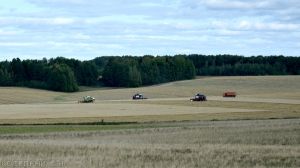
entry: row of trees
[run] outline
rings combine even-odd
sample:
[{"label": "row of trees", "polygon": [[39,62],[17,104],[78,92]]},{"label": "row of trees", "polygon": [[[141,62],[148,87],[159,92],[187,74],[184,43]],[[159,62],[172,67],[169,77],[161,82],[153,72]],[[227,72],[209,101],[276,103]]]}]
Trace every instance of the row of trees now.
[{"label": "row of trees", "polygon": [[240,75],[296,75],[300,74],[300,58],[298,57],[271,56],[265,57],[261,56],[243,57],[244,56],[224,55],[210,56],[202,55],[188,55],[187,57],[192,61],[196,68],[197,75],[206,76],[220,76],[227,75],[227,76]]},{"label": "row of trees", "polygon": [[144,85],[149,85],[167,82],[171,81],[187,79],[191,79],[195,77],[195,68],[193,64],[190,60],[183,56],[179,56],[169,57],[170,56],[160,57],[147,56],[141,57],[132,57],[128,56],[126,57],[111,57],[105,66],[103,73],[103,80],[104,84],[108,86],[123,87],[136,87]]},{"label": "row of trees", "polygon": [[68,59],[60,57],[55,59],[31,60],[24,60],[22,61],[18,58],[14,59],[10,62],[6,61],[0,63],[0,86],[25,86],[34,88],[47,89],[57,91],[71,92],[78,91],[78,85],[97,85],[97,80],[98,74],[96,65],[92,62],[88,62],[86,61],[82,62],[74,59]]},{"label": "row of trees", "polygon": [[207,55],[177,55],[175,56],[148,56],[138,57],[126,56],[120,57],[116,56],[104,57],[98,57],[89,61],[81,61],[74,59],[67,59],[62,57],[58,57],[54,59],[30,60],[21,60],[17,58],[10,61],[6,61],[0,62],[0,86],[22,86],[68,92],[73,92],[78,90],[78,86],[82,85],[87,86],[103,85],[117,87],[137,87],[145,85],[150,85],[172,81],[188,79],[192,79],[197,75],[207,76],[256,75],[300,75],[300,57],[271,56],[267,57],[260,56],[248,57],[229,55],[205,56]]}]

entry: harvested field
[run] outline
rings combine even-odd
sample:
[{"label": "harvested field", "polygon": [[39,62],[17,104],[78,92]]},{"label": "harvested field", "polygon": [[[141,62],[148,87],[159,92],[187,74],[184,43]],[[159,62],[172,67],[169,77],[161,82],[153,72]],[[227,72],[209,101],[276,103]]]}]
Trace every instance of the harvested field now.
[{"label": "harvested field", "polygon": [[26,88],[14,87],[0,87],[0,104],[17,104],[36,103],[44,103],[51,102],[55,101],[56,96],[62,93],[56,92],[55,92],[43,90]]},{"label": "harvested field", "polygon": [[201,92],[209,96],[221,96],[223,92],[229,90],[237,92],[238,97],[256,98],[265,99],[285,99],[300,100],[300,89],[299,85],[300,81],[300,76],[257,76],[253,77],[249,76],[243,77],[206,77],[193,80],[182,81],[147,87],[124,89],[122,88],[118,89],[104,88],[96,89],[98,88],[84,89],[85,91],[74,93],[63,93],[24,88],[8,87],[0,87],[0,104],[46,103],[75,102],[82,97],[88,95],[95,97],[97,101],[102,100],[125,100],[131,98],[132,95],[138,92],[144,93],[149,99],[158,98],[183,98],[192,96],[196,93]]},{"label": "harvested field", "polygon": [[[73,93],[62,93],[23,88],[0,88],[0,142],[0,167],[7,167],[14,161],[18,161],[18,164],[39,163],[36,167],[136,167],[261,167],[300,167],[300,102],[299,76],[265,76],[263,77],[223,77],[203,78],[187,81],[183,81],[148,87],[127,89],[95,88],[84,88],[84,91]],[[203,102],[191,102],[188,98],[199,92],[206,94],[209,101]],[[88,104],[78,104],[77,100],[86,95],[96,97],[96,103]],[[137,92],[143,93],[150,99],[139,101],[130,100],[131,96]],[[222,92],[230,90],[236,91],[238,95],[236,98],[221,98]]]},{"label": "harvested field", "polygon": [[0,105],[0,119],[32,119],[55,118],[66,118],[89,117],[109,117],[132,116],[138,116],[161,115],[168,115],[189,114],[212,113],[240,112],[256,112],[261,110],[242,109],[232,108],[196,107],[179,106],[163,105],[137,104],[121,103],[100,103],[96,104],[50,104],[10,105]]},{"label": "harvested field", "polygon": [[[263,103],[272,103],[277,104],[275,103],[286,104],[300,104],[300,98],[299,100],[293,99],[272,99],[262,98],[244,97],[243,96],[232,98],[226,98],[219,96],[209,96],[208,95],[207,100],[220,101],[241,102],[246,102]],[[146,101],[186,101],[190,99],[190,97],[185,97],[181,98],[160,98],[150,99]]]},{"label": "harvested field", "polygon": [[291,104],[296,104],[300,105],[300,99],[296,100],[297,99],[277,99],[273,98],[273,99],[264,98],[260,98],[244,97],[228,98],[226,98],[218,96],[213,96],[209,97],[209,100],[222,101],[226,101],[243,102],[251,102],[266,103],[270,103]]},{"label": "harvested field", "polygon": [[[147,87],[126,89],[96,88],[84,88],[83,91],[75,93],[62,93],[25,88],[7,87],[0,88],[0,124],[19,123],[42,123],[69,122],[73,123],[84,122],[96,122],[103,119],[107,121],[115,121],[120,122],[124,121],[137,122],[155,121],[206,120],[243,119],[290,118],[300,118],[300,90],[299,86],[300,80],[299,76],[257,76],[255,77],[207,77],[194,80],[182,81]],[[194,94],[202,91],[207,96],[208,102],[190,102],[189,100]],[[77,104],[77,100],[86,95],[92,96],[96,98],[96,104]],[[143,93],[149,100],[137,101],[130,100],[132,95],[137,92]],[[237,92],[237,98],[225,98],[221,97],[222,93],[228,90],[233,90]]]}]

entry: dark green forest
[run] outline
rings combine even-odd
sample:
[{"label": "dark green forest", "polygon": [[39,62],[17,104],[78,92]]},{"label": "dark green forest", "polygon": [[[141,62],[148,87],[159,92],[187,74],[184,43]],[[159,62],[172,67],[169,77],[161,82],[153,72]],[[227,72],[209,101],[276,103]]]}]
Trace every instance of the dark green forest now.
[{"label": "dark green forest", "polygon": [[78,91],[79,86],[98,86],[121,87],[136,87],[156,84],[180,80],[193,79],[196,75],[203,76],[210,76],[265,75],[300,75],[300,57],[268,56],[255,56],[249,57],[230,55],[218,55],[214,56],[200,55],[176,55],[174,56],[145,56],[141,57],[127,56],[108,56],[98,57],[92,60],[87,61],[83,61],[61,57],[49,59],[35,60],[20,60],[18,57],[10,61],[4,61],[0,62],[0,86],[21,86],[67,92],[73,92]]}]

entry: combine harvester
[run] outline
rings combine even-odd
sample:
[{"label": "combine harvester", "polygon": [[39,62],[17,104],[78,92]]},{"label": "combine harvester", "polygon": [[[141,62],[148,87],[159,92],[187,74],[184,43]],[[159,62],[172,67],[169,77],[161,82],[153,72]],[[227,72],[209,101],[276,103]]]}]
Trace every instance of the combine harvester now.
[{"label": "combine harvester", "polygon": [[191,98],[190,101],[207,101],[206,96],[203,94],[199,93],[195,95],[194,98]]},{"label": "combine harvester", "polygon": [[143,94],[138,93],[134,95],[133,95],[132,99],[135,100],[136,100],[149,99],[145,97],[144,98]]},{"label": "combine harvester", "polygon": [[90,96],[84,96],[83,99],[78,101],[78,103],[94,103],[95,102],[95,98]]}]

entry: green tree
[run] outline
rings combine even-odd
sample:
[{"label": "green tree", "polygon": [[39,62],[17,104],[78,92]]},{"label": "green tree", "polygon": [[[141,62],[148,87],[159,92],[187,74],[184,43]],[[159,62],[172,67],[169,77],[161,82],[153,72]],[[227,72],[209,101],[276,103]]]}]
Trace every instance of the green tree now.
[{"label": "green tree", "polygon": [[141,86],[142,82],[141,77],[141,75],[136,66],[131,66],[133,67],[129,67],[128,72],[128,80],[129,78],[128,85],[130,87],[137,87]]},{"label": "green tree", "polygon": [[20,83],[26,80],[26,75],[25,70],[23,66],[22,61],[18,58],[14,59],[13,59],[11,63],[12,72],[14,81],[16,84]]},{"label": "green tree", "polygon": [[196,75],[196,70],[194,65],[191,61],[186,59],[185,62],[185,66],[184,79],[194,79]]},{"label": "green tree", "polygon": [[[76,73],[77,71],[77,80],[80,85],[88,86],[92,86],[97,84],[97,80],[98,76],[97,66],[94,63],[85,61],[86,62],[82,62],[79,67],[78,66]],[[80,75],[80,79],[79,77]]]},{"label": "green tree", "polygon": [[48,85],[49,89],[57,91],[69,92],[73,92],[78,91],[78,86],[73,72],[71,69],[71,68],[64,64],[55,64],[50,67],[49,71]]},{"label": "green tree", "polygon": [[160,83],[160,74],[159,69],[157,65],[153,56],[144,56],[141,61],[140,70],[141,71],[142,85],[150,85]]},{"label": "green tree", "polygon": [[5,69],[0,69],[0,86],[11,86],[13,83],[12,79],[12,75]]},{"label": "green tree", "polygon": [[127,87],[128,85],[128,77],[129,65],[124,62],[125,61],[120,58],[112,58],[107,64],[103,73],[103,81],[107,86],[120,87]]}]

